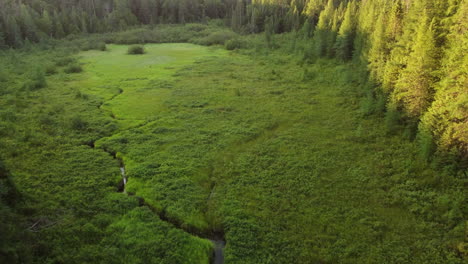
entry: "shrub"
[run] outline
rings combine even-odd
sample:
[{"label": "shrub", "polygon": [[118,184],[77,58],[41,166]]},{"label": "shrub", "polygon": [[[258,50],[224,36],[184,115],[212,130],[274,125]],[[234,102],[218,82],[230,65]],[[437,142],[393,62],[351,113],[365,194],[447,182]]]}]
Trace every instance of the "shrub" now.
[{"label": "shrub", "polygon": [[76,64],[72,64],[68,66],[64,69],[64,72],[69,74],[74,73],[79,73],[83,71],[82,67],[78,64],[74,63]]},{"label": "shrub", "polygon": [[201,38],[195,39],[192,41],[196,44],[209,46],[214,45],[224,45],[227,41],[232,39],[237,38],[238,35],[232,31],[224,30],[225,31],[220,31],[214,32],[205,37]]},{"label": "shrub", "polygon": [[99,46],[99,50],[104,51],[108,50],[107,49],[106,43],[104,42],[100,42]]},{"label": "shrub", "polygon": [[23,88],[29,90],[35,90],[46,87],[48,85],[47,84],[44,72],[39,68],[35,68],[29,75],[29,80],[24,83]]},{"label": "shrub", "polygon": [[401,114],[395,109],[388,109],[388,110],[385,114],[385,122],[387,133],[392,134],[394,134],[399,128],[401,118]]},{"label": "shrub", "polygon": [[427,161],[429,161],[436,149],[432,135],[429,131],[425,130],[421,130],[418,134],[417,139],[418,139],[418,143],[420,147],[420,153],[423,158]]},{"label": "shrub", "polygon": [[106,51],[107,50],[106,43],[102,41],[98,42],[97,42],[94,48],[94,49],[102,51]]},{"label": "shrub", "polygon": [[228,51],[229,50],[241,49],[245,47],[246,45],[246,44],[243,40],[236,38],[238,39],[231,39],[227,41],[226,40],[225,47]]},{"label": "shrub", "polygon": [[75,98],[80,99],[88,100],[89,98],[90,97],[86,94],[79,92],[81,91],[76,91],[75,96]]},{"label": "shrub", "polygon": [[52,64],[50,64],[46,66],[45,69],[45,74],[49,76],[52,75],[56,74],[57,72],[56,66]]},{"label": "shrub", "polygon": [[95,39],[93,40],[87,40],[77,41],[76,44],[79,49],[84,51],[93,50],[98,50],[105,51],[106,49],[106,45],[104,41],[100,41]]},{"label": "shrub", "polygon": [[376,101],[372,92],[373,91],[367,91],[366,94],[366,96],[362,98],[360,105],[360,110],[363,115],[366,116],[372,115],[375,111],[375,107]]},{"label": "shrub", "polygon": [[303,81],[307,81],[311,80],[315,78],[315,72],[311,71],[309,71],[307,67],[304,67],[303,70],[302,79]]},{"label": "shrub", "polygon": [[56,61],[55,65],[60,67],[68,65],[76,61],[74,60],[76,59],[69,57],[62,57],[64,58],[60,58]]},{"label": "shrub", "polygon": [[144,46],[140,45],[133,45],[128,48],[127,54],[133,55],[144,54],[145,52]]},{"label": "shrub", "polygon": [[1,68],[0,71],[0,82],[6,82],[8,78],[7,79],[7,75],[4,71],[3,72]]},{"label": "shrub", "polygon": [[185,26],[187,30],[194,32],[200,32],[208,28],[206,27],[208,26],[201,24],[186,24]]},{"label": "shrub", "polygon": [[88,123],[79,116],[74,116],[69,120],[70,128],[74,130],[82,131],[88,128]]}]

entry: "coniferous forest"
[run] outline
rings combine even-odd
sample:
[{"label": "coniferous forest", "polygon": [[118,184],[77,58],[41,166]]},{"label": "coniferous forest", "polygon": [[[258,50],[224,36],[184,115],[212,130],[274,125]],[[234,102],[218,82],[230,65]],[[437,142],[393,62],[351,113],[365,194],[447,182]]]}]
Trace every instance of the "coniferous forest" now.
[{"label": "coniferous forest", "polygon": [[468,259],[468,0],[0,0],[0,263],[299,263],[466,263]]}]

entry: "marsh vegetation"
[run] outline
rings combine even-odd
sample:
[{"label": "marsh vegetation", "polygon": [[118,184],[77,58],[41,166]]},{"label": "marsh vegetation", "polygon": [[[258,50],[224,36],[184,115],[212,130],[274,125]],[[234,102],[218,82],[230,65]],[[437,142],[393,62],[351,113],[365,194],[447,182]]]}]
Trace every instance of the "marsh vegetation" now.
[{"label": "marsh vegetation", "polygon": [[[309,1],[292,1],[287,6],[246,1],[221,1],[204,6],[204,18],[194,1],[181,1],[169,11],[154,17],[153,1],[116,1],[110,15],[78,3],[72,11],[83,14],[67,17],[67,8],[54,10],[53,5],[41,9],[32,3],[20,5],[0,3],[0,7],[22,10],[21,25],[15,32],[12,17],[0,10],[0,45],[11,47],[0,51],[0,263],[171,263],[464,263],[467,257],[466,230],[467,131],[466,126],[466,42],[466,1],[411,1],[406,12],[402,1]],[[89,17],[69,29],[60,21]],[[45,37],[49,17],[54,30]],[[38,18],[36,31],[26,30]],[[134,8],[135,2],[152,8]]]}]

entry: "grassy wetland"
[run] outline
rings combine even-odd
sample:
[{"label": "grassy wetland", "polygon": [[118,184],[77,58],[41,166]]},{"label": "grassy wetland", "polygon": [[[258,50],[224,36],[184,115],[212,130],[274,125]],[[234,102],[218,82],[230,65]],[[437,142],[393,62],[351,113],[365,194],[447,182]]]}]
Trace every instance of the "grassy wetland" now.
[{"label": "grassy wetland", "polygon": [[[229,28],[220,19],[191,24],[131,27],[94,34],[73,35],[59,40],[47,39],[0,51],[0,263],[161,263],[174,264],[243,263],[465,263],[467,259],[466,226],[466,168],[464,119],[465,103],[460,78],[466,68],[462,63],[460,74],[447,81],[441,72],[449,70],[461,56],[447,56],[447,66],[438,72],[438,89],[431,106],[422,107],[421,100],[412,101],[416,93],[421,99],[426,95],[401,88],[406,76],[419,76],[419,84],[424,83],[416,70],[409,75],[412,66],[410,57],[392,91],[386,91],[375,60],[363,66],[359,60],[372,56],[376,45],[354,40],[354,58],[342,59],[348,48],[340,46],[339,33],[334,45],[320,45],[328,32],[319,28],[327,21],[324,13],[313,31],[306,22],[295,30],[281,32],[267,16],[262,32],[247,32],[249,23],[238,29],[234,17]],[[320,12],[342,12],[340,24],[345,26],[348,12],[371,12],[367,2],[358,9],[354,1],[335,7],[329,2]],[[462,54],[455,46],[456,34],[449,30],[444,54]],[[462,25],[466,1],[461,1],[452,15],[453,26]],[[449,116],[436,115],[448,96],[455,96]]]}]

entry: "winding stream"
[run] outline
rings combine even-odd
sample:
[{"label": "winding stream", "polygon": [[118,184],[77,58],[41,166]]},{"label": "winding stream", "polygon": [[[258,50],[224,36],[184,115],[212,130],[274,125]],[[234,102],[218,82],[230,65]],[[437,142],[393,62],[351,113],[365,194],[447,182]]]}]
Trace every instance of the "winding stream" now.
[{"label": "winding stream", "polygon": [[[226,244],[222,234],[215,232],[211,234],[202,234],[204,233],[199,234],[192,231],[187,230],[181,227],[176,223],[168,218],[164,215],[158,214],[159,218],[163,221],[169,223],[176,228],[181,230],[194,236],[198,236],[209,240],[213,243],[214,247],[213,248],[213,254],[211,258],[211,264],[224,264],[224,248]],[[125,187],[128,181],[124,165],[122,160],[117,158],[114,153],[110,153],[115,159],[119,160],[120,164],[120,169],[122,180],[118,187],[118,191],[127,194],[132,195],[126,192]],[[144,199],[140,197],[137,197],[139,201],[140,206],[149,206],[150,210],[156,213],[149,205],[145,203]]]},{"label": "winding stream", "polygon": [[210,239],[214,245],[214,250],[213,255],[212,264],[223,264],[224,262],[224,253],[223,253],[226,242],[225,241],[220,239],[216,240],[212,240]]},{"label": "winding stream", "polygon": [[120,166],[120,169],[122,177],[122,186],[123,184],[122,192],[126,193],[125,189],[126,183],[127,185],[127,180],[125,170],[126,169],[122,166],[121,168]]},{"label": "winding stream", "polygon": [[[172,225],[173,227],[183,231],[193,236],[196,236],[210,240],[213,244],[213,252],[211,258],[211,264],[224,264],[224,249],[226,242],[224,238],[224,234],[217,232],[204,233],[196,230],[191,230],[182,227],[180,223],[173,219],[166,218],[165,212],[158,212],[144,201],[143,197],[137,197],[140,206],[146,206],[153,212],[162,220]],[[119,168],[121,173],[122,179],[118,186],[118,191],[128,195],[132,195],[134,194],[127,193],[125,187],[128,182],[128,178],[126,172],[124,163],[122,159],[118,158],[115,152],[112,152],[104,148],[103,151],[107,152],[115,159],[119,161]],[[109,101],[122,94],[123,90],[119,88],[118,93],[112,97]],[[95,148],[94,141],[88,144],[91,148]],[[104,103],[98,104],[98,108],[102,110]],[[115,115],[111,111],[110,116],[114,119],[116,119]]]},{"label": "winding stream", "polygon": [[[188,228],[184,228],[177,220],[168,218],[165,213],[165,211],[159,212],[146,203],[142,197],[137,197],[140,206],[146,206],[162,220],[172,225],[173,227],[183,231],[193,236],[195,236],[210,240],[213,244],[213,252],[211,258],[211,264],[224,264],[224,249],[226,242],[224,238],[224,234],[221,232],[202,232],[199,230],[193,230]],[[122,179],[118,185],[118,191],[127,195],[134,196],[130,193],[127,193],[125,187],[128,182],[128,178],[126,172],[125,165],[122,159],[117,157],[116,153],[106,149],[102,150],[110,154],[113,158],[119,162],[119,168],[121,173]],[[102,106],[106,103],[102,101],[97,107],[102,111],[108,111],[113,119],[117,119],[112,111],[103,109]],[[124,89],[118,88],[118,92],[110,98],[107,102],[111,101],[124,93]],[[95,147],[94,141],[86,144],[92,148],[96,148]],[[213,190],[211,190],[210,197],[212,196]]]}]

